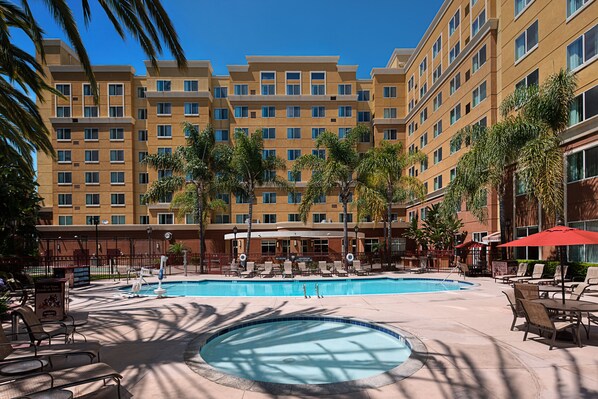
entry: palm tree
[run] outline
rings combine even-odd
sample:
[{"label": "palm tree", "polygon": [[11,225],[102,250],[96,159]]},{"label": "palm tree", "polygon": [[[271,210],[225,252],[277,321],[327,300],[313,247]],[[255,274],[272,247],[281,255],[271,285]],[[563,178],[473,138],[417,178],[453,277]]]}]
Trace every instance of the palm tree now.
[{"label": "palm tree", "polygon": [[560,134],[568,127],[570,106],[575,96],[576,80],[573,74],[565,70],[561,71],[548,77],[542,85],[519,89],[507,97],[501,104],[501,121],[491,127],[471,126],[457,133],[452,139],[452,145],[471,145],[471,149],[459,160],[455,179],[448,186],[444,204],[450,210],[454,210],[464,198],[468,209],[480,220],[485,219],[485,211],[487,192],[493,190],[497,193],[499,205],[501,241],[506,242],[506,220],[505,197],[506,188],[511,181],[509,171],[514,170],[516,177],[524,184],[530,198],[536,198],[547,215],[557,219],[563,209],[563,154],[560,144]]},{"label": "palm tree", "polygon": [[[357,190],[360,204],[361,199],[365,199],[366,204],[362,204],[369,208],[374,204],[380,203],[385,209],[384,223],[385,239],[385,253],[390,256],[390,248],[392,241],[392,204],[403,203],[412,198],[424,199],[425,191],[423,184],[416,178],[404,174],[405,169],[409,166],[424,159],[425,155],[419,152],[409,153],[404,153],[402,143],[392,144],[388,142],[382,142],[381,146],[368,150],[357,169],[359,180]],[[388,255],[389,268],[391,259]]]},{"label": "palm tree", "polygon": [[264,156],[264,147],[262,131],[258,130],[248,135],[243,130],[237,130],[234,135],[234,141],[231,155],[230,168],[226,176],[228,190],[248,201],[248,221],[246,253],[249,257],[250,252],[251,236],[253,220],[253,206],[256,201],[256,189],[268,186],[288,190],[289,186],[288,182],[275,173],[279,170],[286,170],[285,160],[276,156]]},{"label": "palm tree", "polygon": [[463,226],[463,222],[457,217],[455,212],[450,212],[437,203],[427,207],[426,218],[423,222],[423,231],[429,245],[430,245],[436,250],[447,250],[453,248],[455,237]]},{"label": "palm tree", "polygon": [[[42,64],[46,61],[43,45],[43,31],[31,10],[28,0],[21,0],[20,6],[10,2],[0,1],[0,93],[0,153],[18,162],[29,175],[33,176],[31,152],[37,150],[53,156],[54,152],[51,143],[48,130],[31,95],[32,93],[42,103],[46,94],[61,95],[44,82],[45,74]],[[98,0],[104,11],[118,33],[124,39],[127,33],[138,41],[155,67],[157,63],[157,57],[162,51],[162,41],[175,57],[179,67],[186,67],[186,61],[183,51],[172,23],[159,0],[135,1],[110,1]],[[97,99],[97,86],[88,55],[80,37],[78,25],[66,0],[43,0],[54,20],[63,30],[73,46]],[[18,30],[32,41],[40,60],[13,44],[11,39]],[[81,0],[85,24],[90,24],[92,16],[89,0]]]},{"label": "palm tree", "polygon": [[219,186],[218,174],[228,166],[227,147],[216,145],[213,129],[209,126],[200,132],[191,124],[184,122],[183,127],[188,134],[187,145],[178,147],[174,153],[161,153],[147,155],[143,162],[161,173],[158,179],[153,182],[144,196],[145,201],[156,202],[179,191],[173,200],[171,206],[186,204],[179,209],[180,213],[192,212],[199,226],[200,248],[199,252],[200,272],[203,272],[205,248],[205,211],[207,204],[215,202],[211,197],[217,193]]},{"label": "palm tree", "polygon": [[343,138],[327,130],[317,138],[315,143],[316,149],[325,148],[327,157],[323,158],[313,154],[306,154],[297,159],[293,169],[296,173],[307,168],[312,171],[311,177],[307,184],[306,189],[299,208],[301,220],[305,223],[311,208],[319,197],[338,192],[339,198],[343,208],[343,256],[348,253],[348,229],[347,212],[348,204],[352,199],[356,183],[356,173],[361,159],[357,150],[358,139],[363,135],[369,133],[369,128],[363,124],[354,128]]}]

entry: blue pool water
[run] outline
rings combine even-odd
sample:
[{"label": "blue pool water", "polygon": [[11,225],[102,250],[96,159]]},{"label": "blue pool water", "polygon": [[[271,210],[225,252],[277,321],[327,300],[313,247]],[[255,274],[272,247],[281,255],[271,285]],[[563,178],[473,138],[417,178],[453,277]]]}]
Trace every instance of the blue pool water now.
[{"label": "blue pool water", "polygon": [[304,318],[298,317],[279,320],[265,320],[239,325],[220,332],[210,338],[200,349],[200,354],[204,361],[219,371],[239,377],[256,381],[290,384],[325,384],[362,379],[386,372],[400,365],[408,359],[411,353],[410,345],[403,337],[392,331],[366,323],[343,319],[308,317]]},{"label": "blue pool water", "polygon": [[[209,297],[225,297],[229,296],[248,297],[263,297],[267,296],[284,297],[304,297],[303,287],[304,285],[309,296],[316,297],[316,285],[318,286],[320,295],[329,296],[423,293],[460,290],[470,288],[473,284],[451,280],[443,281],[439,279],[410,279],[384,277],[386,278],[356,279],[302,280],[212,280],[164,283],[162,287],[167,290],[166,296]],[[144,284],[139,294],[153,296],[158,284]],[[123,289],[130,292],[130,286]]]}]

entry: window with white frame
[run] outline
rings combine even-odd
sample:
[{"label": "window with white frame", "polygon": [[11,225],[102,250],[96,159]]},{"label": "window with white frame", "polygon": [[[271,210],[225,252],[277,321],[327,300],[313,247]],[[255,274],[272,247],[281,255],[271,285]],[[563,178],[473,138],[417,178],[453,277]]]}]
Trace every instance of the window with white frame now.
[{"label": "window with white frame", "polygon": [[484,65],[486,61],[486,45],[485,45],[480,48],[480,49],[472,58],[472,74],[476,72],[480,67]]},{"label": "window with white frame", "polygon": [[384,129],[383,134],[384,141],[385,140],[397,140],[398,136],[397,131],[396,129]]},{"label": "window with white frame", "polygon": [[456,12],[450,20],[449,23],[449,36],[453,34],[456,31],[460,24],[460,10],[457,10]]},{"label": "window with white frame", "polygon": [[147,118],[147,109],[145,108],[138,108],[138,114],[137,119],[142,120],[146,120]]},{"label": "window with white frame", "polygon": [[110,96],[122,96],[123,94],[123,84],[109,84],[108,87],[108,91]]},{"label": "window with white frame", "polygon": [[248,118],[249,116],[248,106],[235,106],[234,109],[234,114],[235,118]]},{"label": "window with white frame", "polygon": [[428,118],[427,107],[420,111],[420,124],[423,124],[427,119]]},{"label": "window with white frame", "polygon": [[352,88],[351,84],[339,84],[338,87],[338,95],[351,95],[352,93]]},{"label": "window with white frame", "polygon": [[594,0],[567,0],[567,18],[568,18],[576,14],[587,4],[591,3]]},{"label": "window with white frame", "polygon": [[72,215],[61,215],[58,217],[59,225],[72,225],[73,223],[73,219]]},{"label": "window with white frame", "polygon": [[421,161],[420,162],[420,172],[423,172],[427,170],[428,168],[428,160],[426,155],[426,158]]},{"label": "window with white frame", "polygon": [[472,28],[471,26],[472,33],[472,37],[476,35],[484,24],[485,24],[486,20],[486,14],[485,9],[480,12],[480,13],[472,22]]},{"label": "window with white frame", "polygon": [[339,106],[338,109],[338,117],[343,118],[347,118],[352,117],[352,106]]},{"label": "window with white frame", "polygon": [[245,224],[247,223],[249,219],[249,215],[247,214],[236,214],[235,216],[235,220],[237,224]]},{"label": "window with white frame", "polygon": [[149,182],[149,174],[146,172],[141,172],[140,174],[139,172],[138,178],[139,184],[148,184]]},{"label": "window with white frame", "polygon": [[[539,259],[539,252],[538,247],[515,247],[515,255],[516,259],[525,259],[532,260]],[[538,226],[529,226],[525,227],[517,227],[515,233],[517,239],[526,237],[530,235],[538,233]]]},{"label": "window with white frame", "polygon": [[414,86],[414,76],[412,75],[409,80],[408,83],[408,91],[409,91],[413,90]]},{"label": "window with white frame", "polygon": [[427,82],[426,84],[425,82],[421,84],[420,89],[420,98],[422,98],[427,92]]},{"label": "window with white frame", "polygon": [[185,80],[184,83],[184,91],[187,92],[198,92],[198,80]]},{"label": "window with white frame", "polygon": [[157,137],[160,138],[171,138],[172,136],[172,126],[170,125],[157,125]]},{"label": "window with white frame", "polygon": [[486,98],[486,81],[485,81],[472,91],[472,107],[475,107]]},{"label": "window with white frame", "polygon": [[228,141],[229,139],[229,131],[225,129],[219,129],[215,130],[215,140],[218,142]]},{"label": "window with white frame", "polygon": [[72,154],[71,150],[58,150],[57,153],[57,162],[60,163],[71,163],[72,161]]},{"label": "window with white frame", "polygon": [[450,111],[450,124],[452,125],[458,121],[461,117],[461,105],[459,104]]},{"label": "window with white frame", "polygon": [[156,90],[159,92],[170,92],[171,90],[171,81],[169,80],[157,80],[156,83]]},{"label": "window with white frame", "polygon": [[228,118],[228,108],[217,108],[215,109],[214,110],[214,119],[217,120],[227,120]]},{"label": "window with white frame", "polygon": [[435,42],[434,42],[432,50],[432,57],[435,58],[441,52],[442,46],[442,36],[441,34]]},{"label": "window with white frame", "polygon": [[233,88],[234,95],[247,95],[248,93],[248,85],[246,84],[235,84]]},{"label": "window with white frame", "polygon": [[449,64],[453,62],[457,57],[460,53],[460,42],[458,42],[450,49],[449,56]]},{"label": "window with white frame", "polygon": [[440,92],[434,97],[433,102],[433,110],[435,111],[439,109],[442,104],[442,92]]},{"label": "window with white frame", "polygon": [[383,117],[386,119],[396,118],[397,116],[397,109],[395,108],[384,108],[383,111]]},{"label": "window with white frame", "polygon": [[[598,245],[581,245],[577,246],[567,246],[568,254],[568,262],[575,262],[598,263]],[[598,232],[598,220],[588,220],[584,221],[578,221],[567,223],[571,227],[594,232]]]},{"label": "window with white frame", "polygon": [[442,175],[437,175],[439,176],[434,177],[433,181],[434,191],[441,189],[443,186]]},{"label": "window with white frame", "polygon": [[327,221],[326,214],[324,213],[314,213],[312,216],[313,223],[320,223],[325,222]]},{"label": "window with white frame", "polygon": [[110,150],[110,162],[113,163],[124,163],[124,150]]},{"label": "window with white frame", "polygon": [[569,126],[572,126],[594,117],[598,115],[598,85],[597,85],[575,97],[570,107]]},{"label": "window with white frame", "polygon": [[276,128],[273,128],[270,127],[266,128],[262,128],[262,138],[266,140],[272,140],[276,138]]},{"label": "window with white frame", "polygon": [[567,182],[571,183],[585,179],[593,178],[598,176],[598,146],[597,146],[575,152],[571,154],[567,155]]},{"label": "window with white frame", "polygon": [[357,116],[357,122],[370,122],[371,120],[371,113],[368,111],[358,111]]},{"label": "window with white frame", "polygon": [[535,0],[514,0],[514,8],[515,16],[517,16],[523,12],[527,7],[530,4]]},{"label": "window with white frame", "polygon": [[311,72],[310,77],[311,75],[311,95],[326,95],[325,84],[326,72]]},{"label": "window with white frame", "polygon": [[533,86],[531,85],[536,85],[536,87],[539,83],[539,69],[536,69],[515,85],[515,88],[518,89]]},{"label": "window with white frame", "polygon": [[358,101],[365,102],[370,101],[370,91],[368,90],[359,90],[358,92],[357,90]]},{"label": "window with white frame", "polygon": [[261,95],[275,95],[275,81],[276,73],[269,71],[267,72],[261,72],[260,76],[261,80]]},{"label": "window with white frame", "polygon": [[87,193],[86,196],[86,206],[99,206],[100,204],[100,194],[98,193]]},{"label": "window with white frame", "polygon": [[109,117],[116,118],[122,118],[124,115],[124,107],[122,106],[110,106],[109,109]]},{"label": "window with white frame", "polygon": [[199,103],[195,102],[185,102],[184,105],[184,115],[187,116],[199,116]]},{"label": "window with white frame", "polygon": [[99,129],[97,128],[85,128],[84,131],[84,140],[87,141],[98,141],[99,139]]},{"label": "window with white frame", "polygon": [[71,85],[69,84],[56,84],[56,90],[62,94],[64,96],[70,96],[71,92]]},{"label": "window with white frame", "polygon": [[167,224],[174,224],[174,214],[172,213],[158,213],[158,224],[164,225]]},{"label": "window with white frame", "polygon": [[432,82],[434,83],[439,79],[442,74],[442,65],[440,64],[434,69],[432,77]]},{"label": "window with white frame", "polygon": [[144,98],[146,98],[147,88],[142,86],[137,88],[137,97],[141,99]]},{"label": "window with white frame", "polygon": [[350,133],[351,129],[350,127],[343,127],[338,129],[338,137],[342,139],[342,138],[346,138],[349,133]]},{"label": "window with white frame", "polygon": [[83,117],[88,118],[94,117],[98,117],[98,106],[84,106],[84,108]]},{"label": "window with white frame", "polygon": [[100,176],[99,172],[95,171],[93,172],[85,172],[85,184],[88,185],[96,185],[100,183]]},{"label": "window with white frame", "polygon": [[85,158],[85,163],[98,163],[99,161],[99,150],[85,150],[84,154]]},{"label": "window with white frame", "polygon": [[276,107],[274,106],[262,106],[262,118],[274,118],[276,115]]},{"label": "window with white frame", "polygon": [[530,52],[536,48],[538,44],[538,22],[537,20],[532,24],[520,35],[515,39],[515,61],[517,62]]},{"label": "window with white frame", "polygon": [[423,134],[422,135],[420,138],[420,148],[423,149],[428,143],[428,137],[427,132]]},{"label": "window with white frame", "polygon": [[597,24],[574,41],[567,46],[567,65],[568,69],[573,71],[594,61],[598,58],[598,24]]},{"label": "window with white frame", "polygon": [[422,76],[425,72],[427,69],[427,57],[424,57],[424,58],[421,62],[419,66],[419,76]]},{"label": "window with white frame", "polygon": [[299,118],[300,116],[300,112],[301,108],[298,106],[287,106],[287,118]]},{"label": "window with white frame", "polygon": [[451,95],[455,93],[460,87],[461,84],[460,73],[458,73],[450,80],[449,87],[449,94]]},{"label": "window with white frame", "polygon": [[59,193],[58,196],[58,206],[61,207],[72,207],[72,194],[70,193]]},{"label": "window with white frame", "polygon": [[265,204],[276,204],[276,193],[274,192],[264,192],[262,195],[262,202]]},{"label": "window with white frame", "polygon": [[440,120],[434,124],[433,129],[433,136],[434,138],[439,136],[442,132],[443,131],[442,126],[442,120]]},{"label": "window with white frame", "polygon": [[385,86],[383,89],[383,97],[386,98],[396,98],[397,96],[396,86]]},{"label": "window with white frame", "polygon": [[71,117],[71,107],[69,106],[56,106],[56,117],[61,118],[66,118]]},{"label": "window with white frame", "polygon": [[300,139],[301,137],[301,128],[295,127],[290,127],[292,128],[287,128],[287,138],[290,139]]},{"label": "window with white frame", "polygon": [[111,179],[110,181],[111,185],[121,185],[125,184],[125,172],[121,171],[113,171],[111,172],[110,173]]},{"label": "window with white frame", "polygon": [[111,224],[116,225],[121,224],[125,224],[125,215],[112,215],[111,218]]},{"label": "window with white frame", "polygon": [[110,141],[123,141],[124,139],[124,128],[110,128],[109,131],[109,135]]},{"label": "window with white frame", "polygon": [[442,161],[443,157],[443,154],[442,147],[439,147],[433,152],[433,156],[434,164],[437,164]]},{"label": "window with white frame", "polygon": [[228,96],[228,87],[215,87],[214,90],[214,98],[219,99],[227,98]]},{"label": "window with white frame", "polygon": [[288,171],[287,174],[287,180],[290,182],[300,182],[301,180],[301,172],[299,171],[296,172],[292,171]]}]

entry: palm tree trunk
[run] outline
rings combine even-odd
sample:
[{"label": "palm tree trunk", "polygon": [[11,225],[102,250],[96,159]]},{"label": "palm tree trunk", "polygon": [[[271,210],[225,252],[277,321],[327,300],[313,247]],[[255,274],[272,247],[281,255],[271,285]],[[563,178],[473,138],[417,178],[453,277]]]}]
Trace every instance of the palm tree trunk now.
[{"label": "palm tree trunk", "polygon": [[197,187],[198,205],[198,218],[200,242],[199,249],[200,275],[204,273],[204,257],[205,243],[204,230],[203,211],[204,207],[203,200],[202,191],[200,187]]},{"label": "palm tree trunk", "polygon": [[392,204],[389,200],[387,206],[387,220],[388,224],[387,235],[387,243],[388,249],[387,253],[388,257],[388,265],[389,271],[391,267],[392,247]]},{"label": "palm tree trunk", "polygon": [[255,194],[252,192],[249,196],[249,208],[248,210],[249,220],[247,232],[247,241],[245,251],[247,257],[249,257],[250,251],[251,233],[252,229],[253,209],[253,203],[255,198]]},{"label": "palm tree trunk", "polygon": [[346,256],[348,252],[348,230],[347,215],[348,217],[347,209],[347,205],[348,201],[345,195],[342,196],[343,214],[343,237],[344,241],[343,246],[343,264],[346,264]]}]

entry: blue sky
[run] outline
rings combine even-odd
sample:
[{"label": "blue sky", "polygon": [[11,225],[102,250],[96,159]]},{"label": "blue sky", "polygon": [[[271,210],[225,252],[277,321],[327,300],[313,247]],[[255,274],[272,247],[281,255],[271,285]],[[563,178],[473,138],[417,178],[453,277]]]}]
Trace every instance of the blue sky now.
[{"label": "blue sky", "polygon": [[[368,78],[371,68],[385,66],[395,47],[415,47],[441,5],[443,0],[412,1],[408,0],[304,0],[298,1],[276,0],[163,0],[162,2],[173,21],[188,59],[195,60],[211,60],[215,74],[227,74],[226,65],[245,64],[245,55],[339,55],[341,64],[359,65],[358,78]],[[79,0],[71,0],[71,5],[80,24],[81,34],[93,64],[131,64],[139,75],[145,73],[143,62],[146,57],[136,42],[130,38],[122,42],[96,2],[92,0],[93,16],[91,26],[84,28]],[[34,14],[42,25],[48,38],[65,38],[60,29],[53,24],[42,2],[31,2]],[[31,45],[23,36],[15,35],[14,41],[30,52],[34,50]],[[171,54],[163,54],[160,59],[171,59]]]}]

